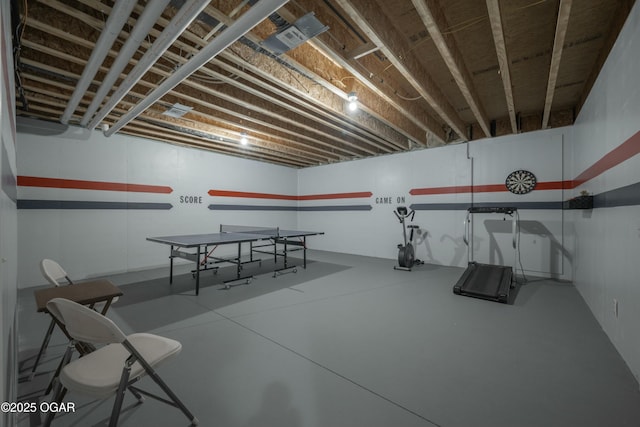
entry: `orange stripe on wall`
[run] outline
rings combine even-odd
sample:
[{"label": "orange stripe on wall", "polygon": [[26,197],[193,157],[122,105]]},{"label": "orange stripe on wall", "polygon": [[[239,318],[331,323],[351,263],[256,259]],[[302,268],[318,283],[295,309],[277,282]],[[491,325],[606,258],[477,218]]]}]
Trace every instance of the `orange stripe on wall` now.
[{"label": "orange stripe on wall", "polygon": [[324,200],[331,199],[354,198],[365,198],[373,196],[371,192],[361,192],[339,193],[328,194],[306,195],[299,196],[267,193],[247,192],[224,190],[217,190],[213,189],[208,191],[209,196],[246,198],[266,199],[277,200],[293,200],[297,201],[308,200]]},{"label": "orange stripe on wall", "polygon": [[123,183],[94,181],[78,180],[24,176],[17,176],[17,186],[77,189],[109,191],[141,192],[150,193],[160,193],[169,194],[174,190],[170,187],[164,186],[146,185]]},{"label": "orange stripe on wall", "polygon": [[211,196],[226,197],[249,198],[266,199],[289,200],[297,200],[297,196],[277,194],[262,193],[252,192],[245,192],[225,190],[218,190],[212,189],[207,192]]},{"label": "orange stripe on wall", "polygon": [[408,192],[412,195],[423,195],[446,194],[468,193],[475,192],[473,193],[482,192],[494,192],[507,191],[507,190],[504,184],[490,184],[488,185],[466,186],[438,187],[426,188],[413,189]]},{"label": "orange stripe on wall", "polygon": [[[414,189],[410,190],[410,195],[425,195],[448,194],[491,192],[499,192],[508,191],[504,184],[489,184],[491,185],[464,186],[438,187]],[[535,189],[538,190],[556,190],[565,188],[571,188],[571,181],[552,181],[548,182],[537,182]]]},{"label": "orange stripe on wall", "polygon": [[571,181],[550,181],[548,182],[538,182],[536,185],[535,190],[555,190],[568,189],[572,188],[571,185]]},{"label": "orange stripe on wall", "polygon": [[438,187],[424,188],[412,189],[408,192],[412,195],[422,195],[445,194],[467,193],[471,192],[471,186],[452,186],[450,187]]},{"label": "orange stripe on wall", "polygon": [[[584,171],[573,180],[561,181],[537,182],[535,190],[549,190],[572,189],[594,178],[617,165],[640,153],[640,131],[619,146],[608,153],[598,161]],[[425,195],[446,194],[488,192],[494,192],[507,191],[505,184],[493,184],[489,185],[467,186],[436,187],[412,189],[409,193],[412,195]]]},{"label": "orange stripe on wall", "polygon": [[356,198],[367,198],[372,196],[374,194],[371,192],[350,192],[348,193],[342,193],[324,194],[308,195],[298,196],[297,200],[322,200],[333,199]]},{"label": "orange stripe on wall", "polygon": [[572,181],[572,189],[592,179],[615,166],[634,156],[640,152],[640,130],[626,141],[608,153],[590,167],[584,171]]}]

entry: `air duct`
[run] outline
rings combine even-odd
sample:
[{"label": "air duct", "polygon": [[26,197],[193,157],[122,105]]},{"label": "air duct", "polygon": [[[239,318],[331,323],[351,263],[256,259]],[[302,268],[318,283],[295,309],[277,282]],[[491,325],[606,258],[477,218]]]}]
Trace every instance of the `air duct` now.
[{"label": "air duct", "polygon": [[111,89],[133,56],[145,39],[145,38],[168,4],[170,0],[157,0],[149,2],[137,21],[131,33],[124,44],[103,80],[101,85],[84,115],[80,124],[85,127]]},{"label": "air duct", "polygon": [[132,11],[137,2],[128,0],[117,0],[106,22],[105,27],[96,43],[88,61],[60,120],[62,124],[67,124],[88,88],[105,58],[110,48],[113,44]]},{"label": "air duct", "polygon": [[107,102],[88,125],[88,129],[94,129],[115,107],[164,53],[209,3],[209,0],[191,0],[182,6],[174,17],[135,66],[110,97]]},{"label": "air duct", "polygon": [[296,20],[293,24],[286,26],[275,33],[261,43],[263,47],[271,51],[276,55],[280,55],[302,44],[312,38],[328,30],[329,27],[325,26],[316,18],[313,11]]},{"label": "air duct", "polygon": [[119,130],[185,79],[249,31],[282,6],[289,0],[261,0],[244,13],[237,21],[226,29],[170,76],[145,98],[124,115],[104,135],[110,136]]}]

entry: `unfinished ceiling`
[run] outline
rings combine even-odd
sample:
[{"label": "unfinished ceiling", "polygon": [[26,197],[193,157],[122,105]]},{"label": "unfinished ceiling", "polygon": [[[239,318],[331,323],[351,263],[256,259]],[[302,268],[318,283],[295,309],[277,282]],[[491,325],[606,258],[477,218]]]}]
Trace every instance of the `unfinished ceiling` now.
[{"label": "unfinished ceiling", "polygon": [[[298,168],[572,124],[635,1],[627,0],[262,0],[152,0],[30,0],[14,2],[17,115],[102,130],[107,137],[117,132]],[[348,109],[350,95],[357,96],[357,110]]]}]

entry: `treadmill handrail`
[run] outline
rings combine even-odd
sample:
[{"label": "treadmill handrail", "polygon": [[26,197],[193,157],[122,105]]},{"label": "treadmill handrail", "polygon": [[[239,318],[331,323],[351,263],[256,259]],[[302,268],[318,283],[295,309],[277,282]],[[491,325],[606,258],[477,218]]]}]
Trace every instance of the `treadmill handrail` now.
[{"label": "treadmill handrail", "polygon": [[463,240],[466,245],[469,246],[469,238],[468,236],[469,232],[470,216],[470,212],[468,212],[465,219],[463,223],[464,225],[464,229]]},{"label": "treadmill handrail", "polygon": [[517,210],[516,210],[514,216],[513,214],[512,223],[512,245],[514,249],[517,249],[517,243],[516,239],[517,233],[517,224],[519,219]]},{"label": "treadmill handrail", "polygon": [[[500,213],[512,216],[512,247],[514,248],[517,260],[518,244],[517,240],[519,217],[518,209],[515,207],[469,207],[467,210],[467,214],[464,223],[464,228],[463,241],[468,247],[468,260],[470,261],[473,259],[472,254],[472,249],[469,245],[470,238],[469,237],[469,232],[472,213],[481,213],[485,214]],[[514,267],[517,261],[514,261]]]},{"label": "treadmill handrail", "polygon": [[493,213],[501,213],[510,215],[515,212],[517,212],[517,208],[508,206],[470,206],[467,210],[472,213],[484,213],[488,214]]}]

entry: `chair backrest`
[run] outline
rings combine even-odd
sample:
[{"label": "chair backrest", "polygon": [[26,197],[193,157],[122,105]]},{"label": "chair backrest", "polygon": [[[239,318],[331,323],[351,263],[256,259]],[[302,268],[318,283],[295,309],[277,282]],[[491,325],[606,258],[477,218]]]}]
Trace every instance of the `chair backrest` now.
[{"label": "chair backrest", "polygon": [[79,341],[97,344],[121,343],[126,340],[126,336],[114,322],[86,306],[77,303],[63,298],[54,298],[47,303],[47,310],[63,324],[71,337]]},{"label": "chair backrest", "polygon": [[63,284],[74,284],[68,276],[66,272],[57,262],[50,259],[43,259],[40,263],[40,268],[43,275],[51,284],[55,286],[59,286]]}]

